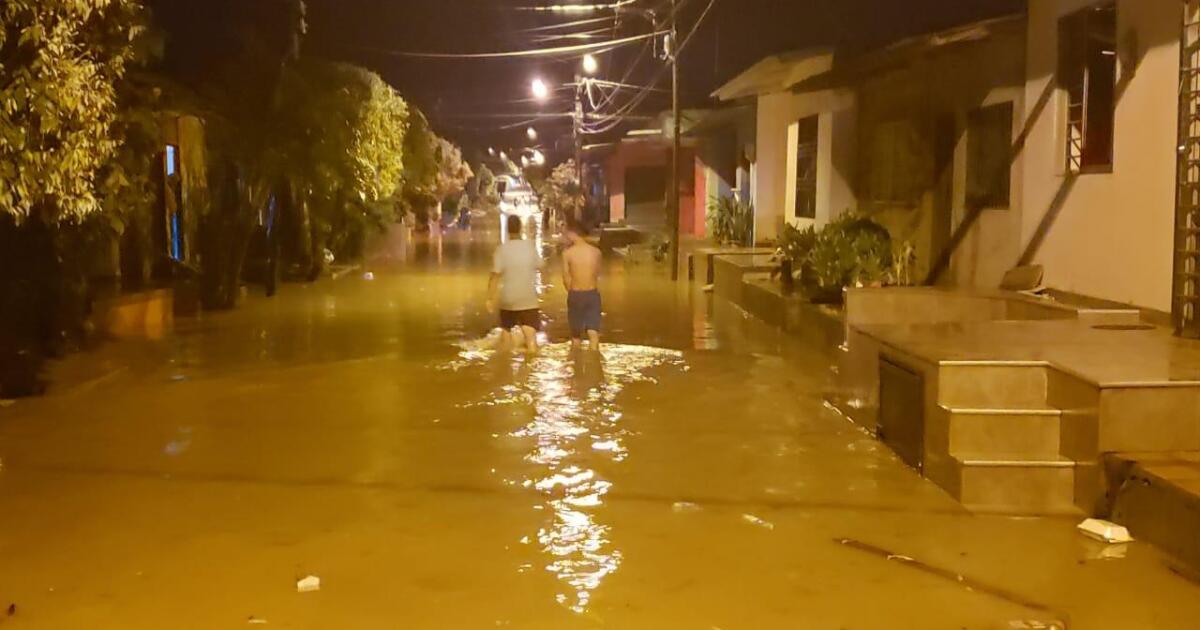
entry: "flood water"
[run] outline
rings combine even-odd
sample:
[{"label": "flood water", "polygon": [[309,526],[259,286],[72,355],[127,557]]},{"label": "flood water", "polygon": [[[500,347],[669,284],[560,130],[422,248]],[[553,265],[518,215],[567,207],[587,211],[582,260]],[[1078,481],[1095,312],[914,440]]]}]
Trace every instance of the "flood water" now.
[{"label": "flood water", "polygon": [[[220,629],[253,626],[314,629],[474,628],[921,629],[1095,628],[1194,629],[1200,616],[1200,586],[1170,570],[1170,559],[1141,543],[1115,553],[1074,533],[1075,520],[973,516],[823,402],[831,380],[831,349],[806,346],[685,285],[672,285],[652,263],[610,262],[604,281],[606,356],[572,354],[564,343],[566,302],[554,267],[545,276],[548,346],[536,357],[493,353],[475,343],[494,326],[483,305],[494,230],[429,239],[386,238],[368,266],[313,285],[289,285],[273,300],[251,293],[240,310],[179,322],[175,334],[156,343],[114,342],[59,368],[95,376],[60,386],[49,396],[0,409],[0,628]],[[318,592],[297,593],[295,581],[310,574],[322,579]]]}]

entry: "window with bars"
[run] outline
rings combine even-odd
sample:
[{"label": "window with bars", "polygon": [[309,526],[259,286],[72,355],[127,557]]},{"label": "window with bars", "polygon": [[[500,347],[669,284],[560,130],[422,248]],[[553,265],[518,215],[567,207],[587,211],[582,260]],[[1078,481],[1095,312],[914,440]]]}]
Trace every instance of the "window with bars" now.
[{"label": "window with bars", "polygon": [[1058,85],[1066,96],[1066,157],[1068,171],[1075,173],[1111,171],[1113,159],[1117,58],[1117,11],[1115,2],[1109,1],[1086,8],[1061,19],[1059,25],[1059,52]]}]

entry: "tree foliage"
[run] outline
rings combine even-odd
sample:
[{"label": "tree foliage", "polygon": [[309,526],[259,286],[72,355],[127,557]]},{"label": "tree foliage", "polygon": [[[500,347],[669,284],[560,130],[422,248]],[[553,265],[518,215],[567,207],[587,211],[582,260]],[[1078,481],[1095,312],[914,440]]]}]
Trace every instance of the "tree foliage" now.
[{"label": "tree foliage", "polygon": [[375,73],[351,65],[307,60],[288,76],[282,100],[286,105],[282,123],[276,127],[278,150],[272,158],[282,176],[303,184],[316,195],[344,194],[361,202],[374,203],[395,195],[404,174],[405,137],[408,118],[408,107],[404,100]]},{"label": "tree foliage", "polygon": [[421,220],[428,219],[428,211],[450,198],[461,195],[472,175],[471,169],[463,160],[461,149],[448,140],[437,135],[432,129],[424,114],[415,108],[411,110],[408,130],[404,140],[405,166],[402,186],[397,200],[402,210],[414,214]]},{"label": "tree foliage", "polygon": [[540,182],[540,186],[536,189],[542,209],[562,217],[573,217],[580,216],[585,205],[585,199],[578,180],[577,169],[574,160],[569,160],[554,168],[546,178]]},{"label": "tree foliage", "polygon": [[304,209],[313,274],[318,272],[327,245],[339,253],[351,253],[361,245],[368,227],[381,227],[392,221],[392,203],[405,177],[409,108],[403,99],[376,74],[351,65],[309,60],[299,64],[285,76],[281,99],[286,105],[274,132],[276,148],[270,157],[276,180],[286,181],[295,202]]},{"label": "tree foliage", "polygon": [[494,212],[498,210],[501,199],[497,189],[496,177],[491,169],[485,164],[481,164],[474,178],[471,183],[469,192],[472,193],[474,205],[479,209],[489,212]]},{"label": "tree foliage", "polygon": [[473,171],[463,157],[462,150],[456,145],[447,139],[439,137],[436,140],[436,158],[438,162],[438,173],[435,188],[436,195],[441,199],[463,195],[468,182],[473,176]]},{"label": "tree foliage", "polygon": [[118,148],[110,130],[117,116],[116,85],[135,51],[134,42],[144,28],[139,0],[6,0],[0,4],[0,181],[0,211],[21,220],[40,210],[51,223],[66,217],[79,218],[98,211],[97,174]]}]

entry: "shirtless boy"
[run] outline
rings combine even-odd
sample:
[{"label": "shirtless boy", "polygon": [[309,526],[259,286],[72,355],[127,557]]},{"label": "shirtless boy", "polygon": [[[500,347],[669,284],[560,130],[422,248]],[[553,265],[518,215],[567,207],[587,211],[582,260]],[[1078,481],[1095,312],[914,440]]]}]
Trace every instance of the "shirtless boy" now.
[{"label": "shirtless boy", "polygon": [[598,278],[602,262],[602,252],[586,240],[588,233],[587,228],[575,221],[569,221],[565,234],[570,246],[563,252],[563,276],[564,286],[568,292],[568,317],[571,333],[573,350],[579,348],[584,334],[588,338],[591,351],[598,351],[600,347],[601,313],[602,309],[601,298],[598,288]]}]

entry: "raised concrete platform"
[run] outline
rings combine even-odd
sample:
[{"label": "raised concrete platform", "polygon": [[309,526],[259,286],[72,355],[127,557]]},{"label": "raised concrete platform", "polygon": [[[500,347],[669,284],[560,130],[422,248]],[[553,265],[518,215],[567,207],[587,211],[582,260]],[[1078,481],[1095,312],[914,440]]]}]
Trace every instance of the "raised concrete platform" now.
[{"label": "raised concrete platform", "polygon": [[841,307],[815,304],[799,293],[786,293],[778,279],[772,279],[769,273],[748,273],[743,276],[742,301],[739,305],[751,315],[792,335],[809,341],[812,347],[828,348],[831,352],[844,343],[845,324]]},{"label": "raised concrete platform", "polygon": [[1173,451],[1153,453],[1120,453],[1109,455],[1106,459],[1109,487],[1109,518],[1128,527],[1135,538],[1152,543],[1176,556],[1195,570],[1200,570],[1200,451]]},{"label": "raised concrete platform", "polygon": [[768,248],[701,247],[688,253],[687,264],[690,280],[702,280],[707,285],[715,283],[714,259],[719,256],[733,257],[748,256],[772,256],[775,250]]},{"label": "raised concrete platform", "polygon": [[968,293],[930,289],[900,290],[851,290],[847,300],[847,341],[839,371],[843,380],[843,407],[856,421],[873,430],[910,463],[973,510],[1023,514],[1102,513],[1107,489],[1101,465],[1104,454],[1120,451],[1200,450],[1200,343],[1182,340],[1159,328],[1138,329],[1136,312],[1117,309],[1098,310],[997,292]]},{"label": "raised concrete platform", "polygon": [[625,226],[610,225],[606,226],[602,226],[599,230],[598,246],[604,250],[610,250],[631,245],[640,243],[646,240],[645,234],[635,229]]},{"label": "raised concrete platform", "polygon": [[173,329],[176,308],[174,291],[170,289],[160,289],[121,295],[95,301],[93,319],[98,332],[119,339],[137,338],[148,339],[160,339]]},{"label": "raised concrete platform", "polygon": [[748,274],[768,274],[779,267],[778,263],[774,262],[771,255],[765,254],[721,254],[713,257],[712,267],[713,283],[716,295],[739,305],[744,304],[744,282]]}]

